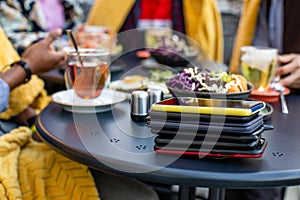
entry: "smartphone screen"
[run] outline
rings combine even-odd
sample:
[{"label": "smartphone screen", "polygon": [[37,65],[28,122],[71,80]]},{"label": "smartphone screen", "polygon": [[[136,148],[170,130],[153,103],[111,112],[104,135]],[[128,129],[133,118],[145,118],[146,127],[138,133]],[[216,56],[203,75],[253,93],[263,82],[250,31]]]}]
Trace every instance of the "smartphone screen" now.
[{"label": "smartphone screen", "polygon": [[[207,111],[212,108],[217,109],[246,110],[248,111],[248,114],[252,114],[264,108],[265,106],[264,102],[258,101],[237,100],[233,100],[211,99],[197,98],[185,97],[181,97],[177,98],[172,98],[156,103],[157,104],[151,107],[155,109],[156,111],[156,106],[161,106],[168,109],[165,111],[170,111],[173,109],[169,107],[180,107],[181,109],[188,108],[202,108],[202,111],[206,110]],[[207,113],[205,114],[209,114],[211,113]],[[243,113],[246,115],[247,113]]]}]

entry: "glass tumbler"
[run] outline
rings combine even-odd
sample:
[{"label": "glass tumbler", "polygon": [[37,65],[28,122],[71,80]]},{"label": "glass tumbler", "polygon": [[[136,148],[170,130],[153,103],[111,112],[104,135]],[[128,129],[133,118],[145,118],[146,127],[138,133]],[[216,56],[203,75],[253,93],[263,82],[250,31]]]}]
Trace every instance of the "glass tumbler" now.
[{"label": "glass tumbler", "polygon": [[242,74],[247,80],[253,84],[255,90],[262,92],[268,89],[272,80],[273,80],[275,74],[275,70],[278,64],[277,62],[278,50],[275,48],[266,47],[248,46],[242,46],[241,49],[240,66],[240,70]]},{"label": "glass tumbler", "polygon": [[68,52],[67,57],[67,66],[65,72],[65,81],[67,89],[73,89],[77,96],[83,99],[93,99],[99,97],[104,89],[107,88],[110,82],[110,71],[109,67],[110,61],[110,57],[109,50],[105,49],[79,49],[79,54],[73,49]]}]

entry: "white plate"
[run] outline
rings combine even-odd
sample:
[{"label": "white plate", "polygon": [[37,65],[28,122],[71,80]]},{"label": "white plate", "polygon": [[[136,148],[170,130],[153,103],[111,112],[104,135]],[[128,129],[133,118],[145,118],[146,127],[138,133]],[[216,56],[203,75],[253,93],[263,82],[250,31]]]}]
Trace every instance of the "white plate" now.
[{"label": "white plate", "polygon": [[170,97],[171,95],[165,83],[158,83],[146,80],[144,81],[133,83],[126,83],[122,80],[118,80],[116,81],[112,81],[109,86],[110,90],[114,90],[125,93],[128,99],[129,98],[131,97],[131,92],[135,90],[143,88],[158,89],[162,90],[164,94],[164,97]]},{"label": "white plate", "polygon": [[126,95],[120,92],[106,89],[102,91],[102,93],[98,98],[87,100],[77,97],[72,89],[68,90],[64,90],[53,94],[52,97],[53,102],[57,103],[63,106],[64,109],[71,112],[82,113],[92,113],[103,112],[111,110],[114,105],[123,101],[126,99]]},{"label": "white plate", "polygon": [[141,81],[133,83],[127,83],[122,80],[115,80],[117,81],[113,81],[109,84],[109,88],[112,90],[117,90],[119,91],[131,93],[133,91],[137,89],[145,88],[147,85],[147,81]]}]

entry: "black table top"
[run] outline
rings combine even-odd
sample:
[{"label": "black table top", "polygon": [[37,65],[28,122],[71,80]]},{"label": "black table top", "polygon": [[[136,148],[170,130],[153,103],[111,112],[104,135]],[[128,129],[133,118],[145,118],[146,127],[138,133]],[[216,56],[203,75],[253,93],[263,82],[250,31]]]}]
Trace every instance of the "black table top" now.
[{"label": "black table top", "polygon": [[116,105],[111,111],[95,114],[78,114],[65,111],[59,104],[51,103],[39,116],[36,123],[38,133],[45,142],[64,155],[74,160],[95,168],[115,172],[144,180],[162,183],[215,188],[251,188],[281,186],[290,186],[300,184],[300,141],[298,113],[300,112],[300,95],[291,94],[286,97],[290,110],[290,115],[281,114],[280,102],[273,103],[274,113],[268,122],[274,126],[273,130],[264,131],[263,136],[269,142],[262,158],[225,158],[221,159],[181,157],[156,153],[153,151],[154,137],[149,128],[143,123],[136,123],[130,120],[130,105],[128,101]]}]

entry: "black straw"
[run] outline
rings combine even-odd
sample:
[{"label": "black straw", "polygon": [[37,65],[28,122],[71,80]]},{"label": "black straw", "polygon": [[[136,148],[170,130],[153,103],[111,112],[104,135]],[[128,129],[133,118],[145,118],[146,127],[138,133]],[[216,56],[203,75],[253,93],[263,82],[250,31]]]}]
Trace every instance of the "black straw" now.
[{"label": "black straw", "polygon": [[83,67],[83,63],[79,53],[78,47],[75,39],[73,36],[72,31],[69,29],[67,29],[66,32],[69,37],[70,38],[73,45],[77,54],[79,60],[81,65],[81,67]]}]

